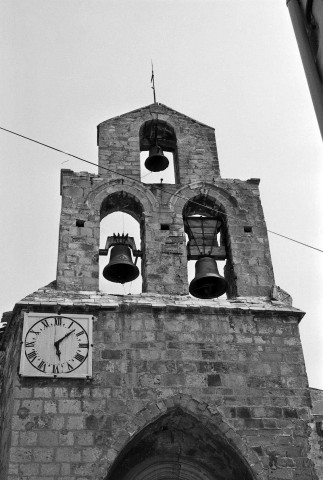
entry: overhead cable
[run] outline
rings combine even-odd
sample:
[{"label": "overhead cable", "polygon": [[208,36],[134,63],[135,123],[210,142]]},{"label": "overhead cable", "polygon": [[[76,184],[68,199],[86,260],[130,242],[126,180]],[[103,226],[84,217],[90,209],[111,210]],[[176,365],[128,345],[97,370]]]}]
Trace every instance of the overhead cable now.
[{"label": "overhead cable", "polygon": [[[120,176],[129,180],[134,181],[142,185],[141,181],[133,178],[124,174],[117,172],[107,167],[99,165],[95,163],[73,154],[67,152],[63,150],[23,135],[13,131],[0,126],[0,129],[9,133],[45,147],[58,152],[76,159],[99,168],[103,169],[112,173]],[[179,194],[168,191],[163,187],[154,184],[155,188],[161,190],[161,191],[185,200],[191,203],[204,208],[220,214],[234,219],[241,222],[242,220],[234,216],[195,201],[188,198]],[[293,242],[315,250],[323,253],[323,250],[294,239],[268,229],[266,230],[270,233],[279,236]]]}]

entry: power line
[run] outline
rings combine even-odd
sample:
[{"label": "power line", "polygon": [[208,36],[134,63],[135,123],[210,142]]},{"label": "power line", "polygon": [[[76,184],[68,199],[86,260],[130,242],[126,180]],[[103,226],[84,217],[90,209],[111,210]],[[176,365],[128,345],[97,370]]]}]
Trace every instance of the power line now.
[{"label": "power line", "polygon": [[[110,169],[108,167],[102,166],[90,161],[52,146],[31,138],[18,133],[0,126],[0,129],[7,132],[19,137],[23,138],[27,140],[58,152],[71,157],[77,159],[86,163],[105,170],[135,182],[142,184],[142,182],[138,180]],[[164,187],[159,187],[158,184],[155,184],[155,188],[161,190],[161,191],[185,200],[191,203],[196,205],[226,216],[234,219],[238,221],[242,221],[242,220],[234,216],[200,203],[183,196],[182,195],[167,191]],[[289,237],[273,231],[267,229],[268,232],[286,239],[293,242],[315,250],[323,253],[323,250],[312,246]]]},{"label": "power line", "polygon": [[[8,132],[12,134],[48,148],[86,163],[105,170],[142,185],[141,181],[121,173],[115,171],[109,168],[104,166],[100,166],[95,163],[85,159],[84,158],[67,152],[52,146],[31,138],[5,128],[0,126],[0,129]],[[223,214],[228,217],[241,221],[241,220],[237,218],[232,215],[222,212],[206,205],[201,204],[195,201],[175,193],[167,191],[166,189],[155,184],[155,188],[176,197],[181,198],[193,204],[197,205],[215,212]]]},{"label": "power line", "polygon": [[270,230],[268,228],[267,231],[273,234],[289,240],[296,243],[300,244],[307,247],[318,251],[323,252],[323,250],[320,249],[309,245],[299,241],[286,236]]}]

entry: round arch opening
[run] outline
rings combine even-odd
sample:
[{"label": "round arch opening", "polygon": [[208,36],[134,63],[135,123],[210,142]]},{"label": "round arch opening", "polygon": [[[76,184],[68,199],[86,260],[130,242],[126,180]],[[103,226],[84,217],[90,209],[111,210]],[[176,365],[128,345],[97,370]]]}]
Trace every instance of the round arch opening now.
[{"label": "round arch opening", "polygon": [[[140,164],[141,182],[150,184],[155,183],[173,184],[178,183],[179,177],[178,157],[177,148],[177,140],[174,128],[168,123],[155,117],[155,119],[146,121],[140,128],[139,133],[140,159]],[[167,158],[169,163],[167,167],[160,171],[155,171],[147,170],[145,163],[152,147],[157,146],[162,148],[163,156]]]},{"label": "round arch opening", "polygon": [[[101,204],[100,215],[101,219],[100,226],[100,251],[105,250],[107,238],[117,234],[133,237],[135,244],[137,250],[141,250],[143,231],[143,207],[136,197],[124,191],[120,191],[112,194],[105,198]],[[133,255],[132,249],[130,247],[129,252],[133,262],[139,267],[140,274],[135,280],[122,284],[109,281],[105,279],[102,273],[105,267],[110,262],[111,252],[111,247],[106,255],[100,255],[99,264],[99,286],[101,291],[111,294],[136,294],[142,292],[142,281],[141,258],[136,259]]]},{"label": "round arch opening", "polygon": [[223,277],[227,280],[228,284],[227,292],[219,296],[225,298],[229,293],[232,283],[227,272],[230,271],[227,238],[225,212],[223,206],[216,201],[216,199],[208,195],[201,194],[192,198],[184,205],[183,212],[183,216],[184,226],[187,243],[188,260],[187,264],[188,274],[188,281],[190,285],[196,274],[196,263],[199,258],[210,255],[215,255],[216,266],[221,277]]}]

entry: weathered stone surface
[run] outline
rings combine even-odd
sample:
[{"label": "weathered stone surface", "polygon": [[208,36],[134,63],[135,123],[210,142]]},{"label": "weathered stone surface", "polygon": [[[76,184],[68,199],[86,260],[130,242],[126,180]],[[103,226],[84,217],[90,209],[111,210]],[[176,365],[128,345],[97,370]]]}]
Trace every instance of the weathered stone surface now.
[{"label": "weathered stone surface", "polygon": [[[322,474],[318,409],[309,429],[311,402],[298,328],[303,313],[291,306],[291,298],[280,289],[275,288],[265,223],[260,202],[257,178],[245,181],[221,179],[213,129],[160,104],[155,104],[102,123],[98,126],[99,175],[63,170],[61,179],[62,209],[60,228],[57,280],[17,303],[2,341],[0,407],[2,434],[0,442],[0,476],[5,480],[80,480],[121,480],[131,472],[133,478],[167,478],[174,470],[178,479],[214,480],[211,472],[218,472],[217,478],[232,480],[317,479]],[[17,376],[24,311],[61,314],[84,313],[95,316],[93,336],[93,377],[89,380],[66,378],[22,378]],[[98,267],[100,220],[117,209],[131,213],[141,224],[143,293],[138,295],[109,295],[98,291]],[[188,295],[186,240],[182,215],[202,215],[207,205],[222,212],[224,221],[223,240],[227,255],[226,276],[229,286],[227,298],[199,300]],[[158,186],[140,183],[139,150],[143,143],[141,127],[154,113],[171,128],[175,168],[175,184]],[[317,410],[321,401],[317,392],[314,396]],[[193,202],[204,202],[202,209]],[[116,172],[107,172],[104,166]]]},{"label": "weathered stone surface", "polygon": [[315,465],[315,470],[319,479],[322,480],[323,478],[323,391],[317,389],[311,388],[310,390],[312,406],[312,410],[311,411],[312,415],[310,423],[310,427],[311,433],[309,440],[311,449],[308,455],[309,458],[312,459]]},{"label": "weathered stone surface", "polygon": [[[50,465],[49,474],[56,480],[69,470],[72,475],[104,479],[109,467],[130,439],[143,428],[163,422],[169,429],[175,415],[180,415],[182,424],[180,437],[174,430],[174,440],[176,447],[188,452],[195,437],[188,424],[196,422],[196,435],[213,435],[203,430],[205,425],[214,430],[215,436],[213,440],[205,438],[216,449],[224,442],[234,443],[258,478],[298,478],[301,471],[304,479],[313,467],[307,463],[307,423],[310,417],[310,400],[305,370],[301,369],[302,355],[297,325],[303,313],[292,307],[260,298],[241,298],[239,302],[224,299],[200,300],[184,297],[143,294],[136,296],[111,296],[92,293],[63,293],[46,287],[20,303],[20,309],[35,299],[48,313],[65,294],[66,306],[61,306],[63,314],[77,307],[79,314],[83,309],[96,316],[94,332],[94,375],[91,382],[64,379],[44,380],[14,378],[14,390],[12,398],[17,400],[16,418],[11,427],[15,443],[10,450],[10,471],[35,472],[32,477],[38,480],[44,475],[45,464]],[[197,450],[206,466],[216,468],[211,458]],[[13,318],[11,327],[14,331],[21,321],[19,315]],[[163,440],[156,449],[156,454],[168,445]],[[232,472],[238,467],[238,458],[231,463]],[[153,441],[148,431],[147,441]],[[109,448],[116,453],[107,454]],[[260,345],[257,337],[264,339]],[[15,349],[19,353],[19,341]],[[187,437],[189,431],[194,437]]]},{"label": "weathered stone surface", "polygon": [[[99,176],[63,170],[61,182],[62,203],[57,278],[59,288],[69,290],[99,290],[98,261],[100,220],[117,209],[131,214],[140,222],[143,256],[142,265],[143,291],[171,295],[188,294],[186,237],[184,233],[183,212],[202,214],[201,209],[191,202],[204,203],[224,213],[227,262],[226,275],[229,282],[228,296],[269,296],[275,286],[266,228],[259,197],[258,182],[221,179],[216,149],[214,129],[189,118],[161,104],[154,104],[103,122],[98,127],[99,163]],[[170,125],[176,136],[177,145],[174,152],[176,177],[176,183],[159,186],[140,183],[140,128],[147,121],[151,120],[152,111],[163,121]],[[167,225],[167,231],[162,230],[161,225]]]}]

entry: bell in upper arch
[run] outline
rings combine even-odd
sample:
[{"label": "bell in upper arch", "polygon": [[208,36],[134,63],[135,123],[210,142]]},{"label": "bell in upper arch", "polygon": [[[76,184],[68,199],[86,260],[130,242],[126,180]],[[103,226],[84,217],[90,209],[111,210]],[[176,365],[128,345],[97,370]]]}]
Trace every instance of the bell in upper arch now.
[{"label": "bell in upper arch", "polygon": [[195,265],[195,278],[191,282],[189,288],[189,293],[193,296],[202,299],[209,299],[218,297],[225,293],[228,285],[226,279],[219,274],[216,262],[212,257],[203,257],[198,259]]},{"label": "bell in upper arch", "polygon": [[149,151],[149,155],[145,162],[145,168],[152,172],[157,172],[165,170],[168,166],[169,162],[168,158],[164,155],[162,148],[157,145],[155,145],[151,147]]},{"label": "bell in upper arch", "polygon": [[137,266],[133,263],[129,246],[123,245],[117,245],[113,247],[112,246],[109,263],[106,266],[103,271],[103,276],[109,281],[123,284],[135,280],[139,275],[139,270]]}]

